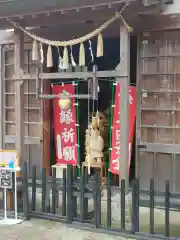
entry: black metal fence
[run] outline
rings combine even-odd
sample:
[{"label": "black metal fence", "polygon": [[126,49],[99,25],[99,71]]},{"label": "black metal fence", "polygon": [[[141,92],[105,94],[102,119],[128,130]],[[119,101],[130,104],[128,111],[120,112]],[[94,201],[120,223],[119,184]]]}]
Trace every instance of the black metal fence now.
[{"label": "black metal fence", "polygon": [[137,179],[132,181],[132,189],[127,195],[125,191],[125,181],[121,180],[121,187],[112,187],[110,178],[106,184],[102,186],[99,172],[97,171],[91,180],[85,170],[78,178],[76,169],[69,165],[63,172],[63,179],[57,179],[55,170],[54,168],[52,177],[47,177],[45,168],[42,172],[42,179],[36,179],[36,167],[34,166],[32,170],[32,178],[28,178],[27,169],[25,165],[23,179],[19,179],[23,182],[19,187],[19,191],[23,191],[23,209],[19,209],[27,219],[31,218],[40,218],[55,221],[65,222],[81,229],[87,229],[95,231],[111,233],[122,236],[133,237],[137,239],[148,239],[155,238],[159,239],[170,238],[176,239],[180,234],[179,222],[180,216],[180,211],[175,211],[172,207],[172,199],[176,200],[180,199],[180,195],[175,195],[170,193],[169,180],[165,184],[165,190],[162,195],[164,199],[164,205],[160,209],[156,209],[155,202],[156,195],[153,178],[150,182],[150,188],[147,194],[149,196],[148,205],[150,205],[145,207],[141,206],[140,199],[141,192],[139,189],[139,182]]}]

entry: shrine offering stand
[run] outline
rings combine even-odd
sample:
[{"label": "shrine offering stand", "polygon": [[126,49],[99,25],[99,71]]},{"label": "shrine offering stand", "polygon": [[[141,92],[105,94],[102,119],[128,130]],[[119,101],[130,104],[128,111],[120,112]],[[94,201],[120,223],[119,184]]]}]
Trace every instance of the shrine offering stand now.
[{"label": "shrine offering stand", "polygon": [[[102,161],[103,162],[90,164],[90,168],[96,169],[100,169],[100,173],[101,183],[104,184],[106,183],[107,177],[107,167],[106,163]],[[86,161],[82,163],[82,173],[84,169],[84,168],[88,168],[89,165],[87,161]]]},{"label": "shrine offering stand", "polygon": [[63,178],[63,169],[67,169],[67,164],[54,164],[56,165],[52,165],[52,171],[53,173],[53,168],[57,169],[56,170],[56,178]]}]

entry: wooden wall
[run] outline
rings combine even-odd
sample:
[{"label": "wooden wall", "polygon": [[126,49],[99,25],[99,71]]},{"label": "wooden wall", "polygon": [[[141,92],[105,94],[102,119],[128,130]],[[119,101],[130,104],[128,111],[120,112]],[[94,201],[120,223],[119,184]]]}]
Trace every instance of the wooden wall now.
[{"label": "wooden wall", "polygon": [[[43,117],[42,102],[36,99],[36,84],[35,79],[30,81],[28,80],[24,80],[24,124],[25,138],[25,153],[24,160],[29,162],[29,172],[31,172],[32,165],[36,164],[38,168],[39,168],[37,172],[40,172],[42,168],[42,161],[43,153],[42,149],[43,129],[42,130],[43,122]],[[2,59],[3,79],[2,77],[3,85],[3,103],[2,101],[3,109],[3,148],[15,149],[16,135],[16,117],[15,94],[16,94],[15,87],[15,81],[12,79],[14,75],[14,44],[4,44],[2,51]],[[24,48],[24,71],[27,73],[35,73],[35,68],[31,62],[31,53],[32,43],[25,43]]]},{"label": "wooden wall", "polygon": [[139,64],[138,69],[137,95],[138,99],[137,112],[137,149],[136,170],[137,174],[140,178],[140,186],[143,190],[149,188],[149,179],[154,177],[155,181],[156,189],[160,191],[164,190],[164,180],[170,180],[171,191],[176,192],[180,191],[180,179],[179,175],[180,163],[180,36],[178,31],[162,31],[160,32],[149,33],[141,37],[138,44],[139,52],[138,60]]}]

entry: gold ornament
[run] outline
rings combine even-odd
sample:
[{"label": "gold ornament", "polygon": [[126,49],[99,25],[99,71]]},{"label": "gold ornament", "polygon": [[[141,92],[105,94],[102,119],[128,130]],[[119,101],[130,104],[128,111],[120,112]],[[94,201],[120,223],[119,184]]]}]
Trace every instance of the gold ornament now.
[{"label": "gold ornament", "polygon": [[59,101],[59,105],[62,110],[67,110],[71,108],[71,103],[72,105],[71,99],[67,99],[69,98],[65,99],[60,99]]}]

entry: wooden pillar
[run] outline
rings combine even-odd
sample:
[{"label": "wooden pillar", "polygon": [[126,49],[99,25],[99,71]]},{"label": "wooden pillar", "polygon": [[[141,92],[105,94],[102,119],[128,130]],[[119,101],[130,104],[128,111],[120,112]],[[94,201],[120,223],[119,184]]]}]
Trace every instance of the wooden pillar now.
[{"label": "wooden pillar", "polygon": [[119,163],[120,171],[120,179],[118,180],[124,179],[126,182],[126,190],[128,190],[129,182],[129,169],[128,165],[129,159],[129,88],[130,56],[130,38],[129,33],[126,27],[121,25],[120,30],[120,63],[117,68],[121,71],[121,75],[126,76],[122,79],[123,78],[117,78],[117,81],[120,82],[121,86],[120,91],[120,140],[120,165]]},{"label": "wooden pillar", "polygon": [[[1,43],[0,45],[0,115],[3,116],[3,95],[4,93],[3,84],[4,78],[3,80],[2,69],[3,65],[2,56],[2,49],[3,45]],[[0,149],[2,149],[4,144],[3,143],[3,121],[1,121],[1,122],[0,125]],[[1,120],[3,119],[3,117],[1,117]]]},{"label": "wooden pillar", "polygon": [[15,99],[16,113],[16,150],[20,152],[20,165],[22,165],[25,160],[24,157],[25,146],[24,141],[24,85],[23,81],[19,80],[21,75],[23,71],[24,63],[24,36],[23,32],[18,29],[14,29],[14,34],[15,52],[14,59],[15,72],[15,76],[18,80],[16,82],[16,95]]},{"label": "wooden pillar", "polygon": [[[43,167],[46,168],[46,174],[49,175],[50,173],[50,160],[51,156],[50,151],[50,128],[51,130],[50,123],[50,108],[51,100],[46,99],[41,101],[43,101]],[[49,80],[45,80],[43,84],[43,90],[44,94],[49,94],[51,93],[51,89],[50,82]]]}]

